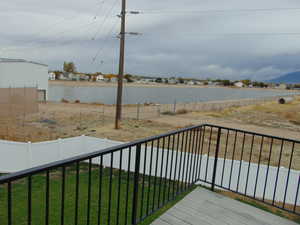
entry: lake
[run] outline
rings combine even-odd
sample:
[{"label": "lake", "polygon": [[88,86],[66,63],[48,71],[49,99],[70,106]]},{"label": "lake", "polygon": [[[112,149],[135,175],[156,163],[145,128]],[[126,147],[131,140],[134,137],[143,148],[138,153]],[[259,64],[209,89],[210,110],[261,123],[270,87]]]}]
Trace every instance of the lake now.
[{"label": "lake", "polygon": [[[213,87],[205,88],[183,87],[124,87],[123,104],[133,104],[149,102],[155,103],[166,104],[174,103],[175,99],[178,102],[200,102],[222,100],[230,100],[250,98],[257,98],[277,96],[292,94],[291,92],[283,91],[276,91],[260,89],[252,89],[224,88],[211,88]],[[94,103],[115,104],[117,87],[75,87],[56,85],[50,85],[48,95],[49,101],[54,101],[58,102],[64,99],[71,101],[79,100],[83,103]]]}]

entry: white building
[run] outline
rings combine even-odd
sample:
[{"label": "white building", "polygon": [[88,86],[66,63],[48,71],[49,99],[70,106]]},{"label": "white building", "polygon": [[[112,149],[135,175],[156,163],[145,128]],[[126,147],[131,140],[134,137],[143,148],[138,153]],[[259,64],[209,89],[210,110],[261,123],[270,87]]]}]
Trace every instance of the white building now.
[{"label": "white building", "polygon": [[48,67],[47,65],[21,59],[12,59],[0,58],[0,88],[6,88],[11,87],[15,88],[28,87],[36,87],[40,90],[46,93],[46,97],[47,99],[48,87]]},{"label": "white building", "polygon": [[282,83],[277,87],[280,89],[288,89],[288,85],[283,83]]},{"label": "white building", "polygon": [[178,80],[173,78],[170,78],[168,81],[169,84],[177,84],[178,82]]},{"label": "white building", "polygon": [[100,74],[101,75],[97,75],[96,77],[96,81],[104,81],[104,76]]},{"label": "white building", "polygon": [[48,79],[52,81],[55,80],[56,80],[56,76],[54,72],[49,72],[48,75]]},{"label": "white building", "polygon": [[193,81],[187,81],[187,83],[185,84],[190,85],[195,85],[195,82]]},{"label": "white building", "polygon": [[235,86],[240,88],[244,87],[244,83],[242,82],[237,82],[233,84],[235,85]]}]

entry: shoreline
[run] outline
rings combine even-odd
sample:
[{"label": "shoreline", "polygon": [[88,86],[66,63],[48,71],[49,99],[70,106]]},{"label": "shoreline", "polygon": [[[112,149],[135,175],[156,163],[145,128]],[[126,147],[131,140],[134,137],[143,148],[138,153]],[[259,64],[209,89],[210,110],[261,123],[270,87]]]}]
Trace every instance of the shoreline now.
[{"label": "shoreline", "polygon": [[[247,87],[243,88],[233,87],[217,86],[201,85],[195,85],[173,84],[160,84],[158,83],[152,84],[130,83],[124,83],[124,87],[130,87],[151,88],[215,88],[234,89],[253,90],[253,91],[257,90],[274,91],[280,91],[300,93],[300,90],[293,90],[270,88],[251,88]],[[48,85],[52,86],[56,86],[75,87],[117,87],[117,83],[96,82],[84,81],[60,81],[55,80],[57,81],[49,81]]]},{"label": "shoreline", "polygon": [[[259,104],[266,102],[278,101],[280,97],[280,96],[268,96],[270,97],[255,98],[231,99],[219,100],[215,100],[196,102],[177,102],[176,104],[178,107],[183,106],[190,107],[190,109],[194,105],[200,105],[205,107],[210,106],[214,107],[215,105],[219,106],[228,104],[232,104],[236,106],[248,105]],[[94,102],[83,102],[69,101],[65,102],[59,101],[60,102],[52,101],[47,101],[47,103],[58,104],[81,105],[98,106],[102,106],[111,108],[115,107],[115,104],[109,104]],[[122,104],[123,107],[129,108],[133,108],[138,106],[151,108],[152,107],[158,107],[160,106],[165,107],[170,106],[168,107],[174,106],[174,103],[166,103],[148,102],[150,103],[130,104]],[[297,98],[300,97],[300,93],[293,96]],[[281,96],[281,97],[286,97],[285,95]]]}]

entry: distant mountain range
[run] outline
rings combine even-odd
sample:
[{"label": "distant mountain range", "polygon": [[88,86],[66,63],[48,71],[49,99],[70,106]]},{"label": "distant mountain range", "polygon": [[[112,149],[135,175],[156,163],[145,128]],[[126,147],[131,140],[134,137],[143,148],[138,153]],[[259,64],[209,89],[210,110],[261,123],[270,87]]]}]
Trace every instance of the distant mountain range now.
[{"label": "distant mountain range", "polygon": [[298,71],[296,72],[290,73],[274,79],[270,80],[268,81],[274,83],[279,83],[296,84],[300,84],[300,71]]}]

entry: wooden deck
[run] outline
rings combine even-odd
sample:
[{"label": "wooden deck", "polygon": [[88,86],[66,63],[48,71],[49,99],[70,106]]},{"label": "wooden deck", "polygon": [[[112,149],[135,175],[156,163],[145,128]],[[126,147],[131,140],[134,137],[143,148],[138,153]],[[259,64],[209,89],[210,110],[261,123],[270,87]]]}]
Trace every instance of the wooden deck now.
[{"label": "wooden deck", "polygon": [[272,214],[254,207],[205,189],[201,188],[196,188],[196,189],[151,224],[154,225],[297,225],[296,223]]}]

